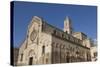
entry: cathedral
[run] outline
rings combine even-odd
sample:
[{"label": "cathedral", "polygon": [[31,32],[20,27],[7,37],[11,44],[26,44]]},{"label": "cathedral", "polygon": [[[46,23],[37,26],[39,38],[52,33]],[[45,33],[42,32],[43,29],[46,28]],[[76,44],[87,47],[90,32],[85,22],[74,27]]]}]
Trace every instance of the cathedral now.
[{"label": "cathedral", "polygon": [[65,18],[64,22],[64,26],[63,30],[60,29],[52,25],[47,23],[43,18],[36,16],[34,16],[31,21],[29,25],[28,24],[27,34],[24,40],[19,49],[17,65],[30,65],[47,64],[52,64],[65,63],[82,62],[86,62],[91,61],[91,54],[90,49],[92,44],[91,40],[87,35],[82,32],[75,32],[73,29],[71,19],[68,17]]}]

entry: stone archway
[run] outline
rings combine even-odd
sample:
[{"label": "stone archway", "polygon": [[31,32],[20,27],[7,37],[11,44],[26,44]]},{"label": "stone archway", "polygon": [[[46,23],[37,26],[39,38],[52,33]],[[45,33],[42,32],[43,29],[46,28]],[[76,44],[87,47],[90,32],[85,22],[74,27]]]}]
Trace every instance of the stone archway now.
[{"label": "stone archway", "polygon": [[33,49],[29,51],[28,56],[28,64],[31,65],[35,64],[36,62],[35,63],[36,58],[34,50]]},{"label": "stone archway", "polygon": [[29,57],[29,63],[27,64],[32,65],[33,63],[33,57]]}]

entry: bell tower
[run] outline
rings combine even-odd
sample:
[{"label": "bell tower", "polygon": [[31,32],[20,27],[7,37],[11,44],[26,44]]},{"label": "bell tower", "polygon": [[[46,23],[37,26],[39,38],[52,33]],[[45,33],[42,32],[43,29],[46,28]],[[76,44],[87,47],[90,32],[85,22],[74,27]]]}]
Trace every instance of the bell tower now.
[{"label": "bell tower", "polygon": [[73,32],[71,21],[71,19],[67,16],[64,21],[64,32],[67,32],[68,34],[72,34]]}]

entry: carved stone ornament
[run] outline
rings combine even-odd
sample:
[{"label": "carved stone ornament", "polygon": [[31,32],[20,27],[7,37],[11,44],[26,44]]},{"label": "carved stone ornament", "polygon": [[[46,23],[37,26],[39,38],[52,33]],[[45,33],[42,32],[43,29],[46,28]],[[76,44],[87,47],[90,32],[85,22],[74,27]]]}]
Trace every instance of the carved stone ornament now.
[{"label": "carved stone ornament", "polygon": [[34,28],[30,35],[30,40],[33,41],[34,41],[37,36],[37,32]]}]

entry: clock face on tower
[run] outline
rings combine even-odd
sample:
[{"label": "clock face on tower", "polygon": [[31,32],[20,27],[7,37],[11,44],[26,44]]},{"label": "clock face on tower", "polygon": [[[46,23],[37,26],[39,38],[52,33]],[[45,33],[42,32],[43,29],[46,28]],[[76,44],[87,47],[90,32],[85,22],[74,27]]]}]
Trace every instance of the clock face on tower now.
[{"label": "clock face on tower", "polygon": [[30,40],[33,41],[34,41],[37,36],[37,30],[33,29],[33,30],[30,35]]}]

